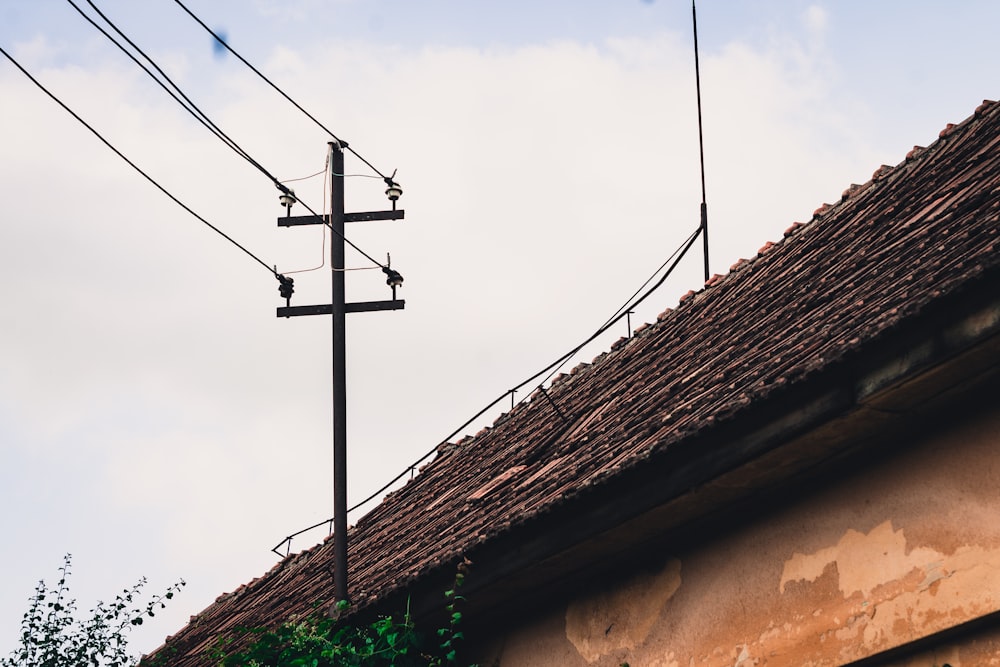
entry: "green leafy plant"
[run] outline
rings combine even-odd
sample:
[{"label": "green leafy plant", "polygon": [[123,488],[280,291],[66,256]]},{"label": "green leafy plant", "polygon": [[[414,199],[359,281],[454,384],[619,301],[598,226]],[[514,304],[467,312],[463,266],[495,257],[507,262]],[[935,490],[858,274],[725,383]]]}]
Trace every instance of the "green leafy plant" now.
[{"label": "green leafy plant", "polygon": [[259,637],[247,649],[229,654],[224,643],[220,644],[210,657],[225,667],[316,667],[386,665],[405,667],[419,664],[419,638],[408,614],[398,620],[390,616],[381,618],[366,626],[356,626],[336,622],[328,618],[316,614],[287,622],[272,631],[255,629],[248,632]]},{"label": "green leafy plant", "polygon": [[182,580],[171,586],[161,595],[153,595],[146,604],[141,602],[141,591],[147,582],[144,577],[129,589],[123,590],[111,603],[97,602],[86,618],[76,618],[76,601],[69,597],[68,579],[70,575],[71,555],[67,554],[60,569],[60,578],[54,588],[49,588],[43,580],[38,583],[28,609],[22,617],[19,645],[9,656],[0,660],[0,667],[123,667],[137,664],[138,660],[127,651],[127,634],[147,618],[155,616],[156,610],[165,608],[166,604],[186,583]]},{"label": "green leafy plant", "polygon": [[456,593],[463,582],[468,562],[465,561],[456,576],[454,586],[445,593],[449,618],[446,626],[429,635],[418,631],[408,608],[399,616],[383,616],[368,624],[356,624],[351,621],[347,601],[337,602],[335,620],[319,611],[321,604],[314,605],[316,612],[301,619],[292,619],[273,630],[258,628],[243,632],[257,637],[245,650],[229,653],[232,639],[220,639],[208,657],[222,667],[441,667],[457,665],[457,647],[463,636],[460,627],[463,615],[456,607],[464,599]]}]

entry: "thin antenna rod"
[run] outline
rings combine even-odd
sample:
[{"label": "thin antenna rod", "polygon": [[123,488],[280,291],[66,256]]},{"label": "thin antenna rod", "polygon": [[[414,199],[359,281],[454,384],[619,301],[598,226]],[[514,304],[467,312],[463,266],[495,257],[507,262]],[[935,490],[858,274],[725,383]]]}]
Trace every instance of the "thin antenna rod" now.
[{"label": "thin antenna rod", "polygon": [[700,82],[700,74],[698,50],[698,38],[695,0],[692,0],[692,14],[694,41],[696,84],[700,162],[702,199],[700,210],[701,220],[701,233],[703,238],[704,260],[704,278],[707,283],[709,279],[709,253],[708,224],[705,177],[705,163],[703,141],[703,127]]}]

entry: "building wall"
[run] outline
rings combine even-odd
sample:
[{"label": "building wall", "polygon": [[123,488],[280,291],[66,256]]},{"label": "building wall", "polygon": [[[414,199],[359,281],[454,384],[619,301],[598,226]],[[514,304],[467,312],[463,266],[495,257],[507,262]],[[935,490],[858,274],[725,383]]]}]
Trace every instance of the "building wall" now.
[{"label": "building wall", "polygon": [[[894,456],[860,461],[855,470],[793,498],[784,506],[730,527],[712,541],[636,556],[654,565],[619,564],[625,575],[616,585],[601,589],[596,582],[580,582],[579,593],[570,599],[531,602],[524,615],[541,608],[529,621],[513,617],[508,628],[498,630],[479,656],[481,666],[526,667],[537,665],[660,667],[782,665],[842,665],[881,653],[1000,610],[1000,410],[989,409],[903,443]],[[989,631],[967,639],[955,639],[885,663],[909,667],[1000,665],[1000,632]]]}]

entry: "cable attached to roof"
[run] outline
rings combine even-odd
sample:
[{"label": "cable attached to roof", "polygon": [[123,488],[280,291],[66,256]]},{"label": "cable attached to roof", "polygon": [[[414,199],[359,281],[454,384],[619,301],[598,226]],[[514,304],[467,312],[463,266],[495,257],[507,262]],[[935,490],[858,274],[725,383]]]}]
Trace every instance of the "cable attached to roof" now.
[{"label": "cable attached to roof", "polygon": [[[618,322],[631,310],[642,303],[660,287],[673,271],[697,238],[701,231],[700,227],[688,237],[632,297],[626,305],[621,308],[596,331],[583,342],[544,368],[514,387],[507,390],[462,424],[443,439],[440,444],[446,443],[507,397],[532,383],[547,372],[562,365],[583,348]],[[381,488],[363,500],[349,508],[348,512],[354,511],[376,498],[405,476],[407,471],[418,466],[439,450],[439,444],[421,457]],[[670,264],[670,266],[655,284],[637,299],[635,297],[652,279],[658,273]],[[552,377],[551,373],[545,381]],[[560,414],[565,420],[565,415]]]}]

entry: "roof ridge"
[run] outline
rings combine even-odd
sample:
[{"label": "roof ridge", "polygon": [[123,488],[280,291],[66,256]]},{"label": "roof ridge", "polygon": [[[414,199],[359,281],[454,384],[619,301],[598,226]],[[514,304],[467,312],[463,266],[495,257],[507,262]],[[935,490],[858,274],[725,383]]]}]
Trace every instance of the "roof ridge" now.
[{"label": "roof ridge", "polygon": [[743,269],[769,254],[777,247],[784,244],[785,239],[807,230],[816,222],[830,214],[835,213],[847,202],[869,192],[875,184],[881,182],[898,173],[900,168],[919,158],[925,158],[930,150],[935,149],[941,141],[975,120],[983,117],[989,112],[1000,111],[1000,104],[996,101],[985,99],[976,109],[973,114],[958,123],[948,123],[939,133],[938,138],[927,147],[916,145],[906,155],[903,161],[896,165],[881,165],[872,173],[872,177],[863,184],[852,183],[842,192],[840,200],[832,204],[824,203],[814,211],[811,219],[807,222],[794,221],[783,233],[782,238],[775,241],[768,240],[759,248],[755,257],[749,259],[741,258],[732,264],[726,274],[715,274],[705,282],[699,290],[690,290],[680,297],[677,307],[666,309],[658,315],[656,325],[660,323],[682,308],[700,300],[700,296],[704,294],[711,288],[718,286]]}]

